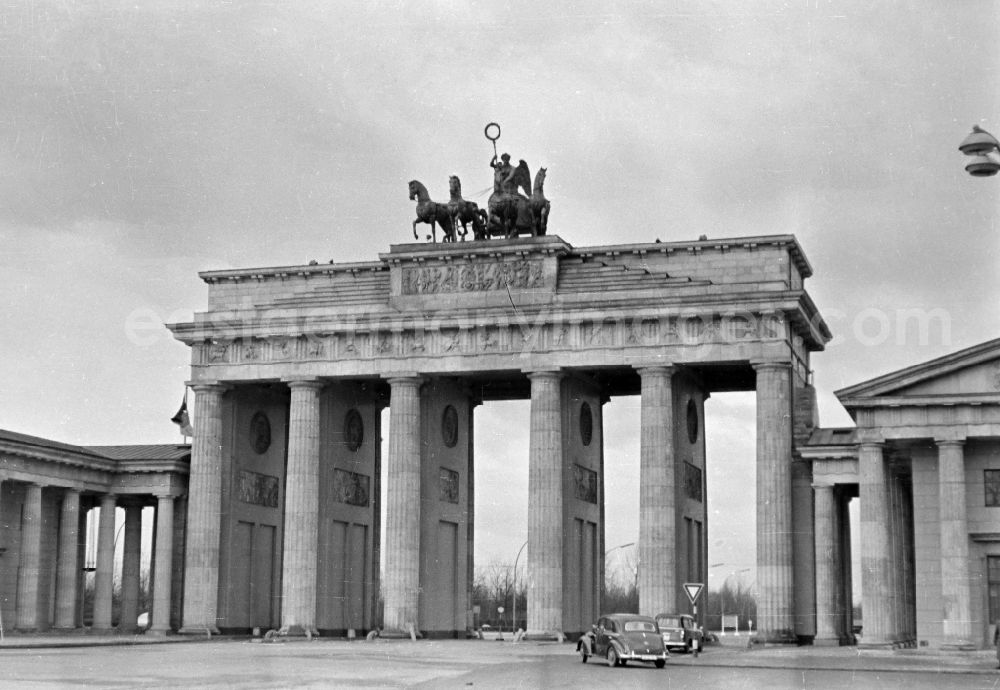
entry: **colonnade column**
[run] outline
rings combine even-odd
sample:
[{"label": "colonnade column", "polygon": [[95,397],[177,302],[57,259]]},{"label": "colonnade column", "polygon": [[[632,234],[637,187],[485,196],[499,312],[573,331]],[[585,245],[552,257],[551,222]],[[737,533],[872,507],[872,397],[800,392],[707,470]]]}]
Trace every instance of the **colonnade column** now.
[{"label": "colonnade column", "polygon": [[840,579],[840,564],[837,558],[837,541],[839,529],[839,518],[832,485],[818,485],[813,485],[814,495],[816,610],[816,633],[813,644],[822,645],[836,645],[840,643],[838,600],[838,591],[841,586]]},{"label": "colonnade column", "polygon": [[101,497],[98,530],[98,540],[92,627],[95,630],[105,631],[112,629],[112,610],[114,563],[115,521],[116,495],[108,494]]},{"label": "colonnade column", "polygon": [[75,628],[77,624],[78,587],[80,571],[79,553],[80,491],[75,489],[65,489],[61,508],[58,544],[55,617],[54,626],[58,628]]},{"label": "colonnade column", "polygon": [[529,455],[527,568],[528,574],[527,635],[562,638],[563,559],[562,435],[561,382],[563,375],[560,371],[541,371],[527,374],[531,384]]},{"label": "colonnade column", "polygon": [[216,624],[219,574],[222,452],[222,398],[226,387],[216,384],[199,384],[191,387],[196,397],[194,432],[190,464],[188,512],[185,557],[184,601],[181,633],[219,633]]},{"label": "colonnade column", "polygon": [[17,581],[16,626],[18,630],[31,631],[39,629],[39,615],[40,576],[42,524],[42,485],[31,483],[27,485],[21,527],[21,550]]},{"label": "colonnade column", "polygon": [[121,601],[120,618],[118,627],[119,631],[132,633],[137,629],[138,603],[140,580],[141,546],[141,528],[142,506],[137,504],[129,504],[125,508],[124,536],[121,587]]},{"label": "colonnade column", "polygon": [[943,633],[946,645],[972,648],[972,617],[969,575],[969,542],[967,522],[963,442],[955,440],[937,440],[940,520],[941,568],[941,590],[943,609]]},{"label": "colonnade column", "polygon": [[866,645],[891,645],[896,631],[892,629],[895,618],[891,582],[894,577],[892,565],[888,487],[888,470],[883,451],[883,443],[864,440],[860,445],[859,461],[860,523],[862,584],[862,609],[864,613],[864,623],[862,643]]},{"label": "colonnade column", "polygon": [[850,506],[851,498],[840,496],[837,501],[837,505],[839,513],[838,522],[839,567],[840,585],[838,592],[837,606],[839,613],[839,630],[847,644],[854,645],[856,640],[853,630],[853,569],[851,556],[852,552]]},{"label": "colonnade column", "polygon": [[317,557],[319,496],[319,457],[320,447],[319,430],[320,402],[319,393],[323,386],[322,382],[314,380],[297,380],[287,382],[291,391],[285,498],[284,538],[282,568],[282,580],[281,635],[318,635],[316,624]]},{"label": "colonnade column", "polygon": [[390,434],[388,450],[385,511],[386,509],[384,607],[384,626],[389,634],[419,632],[418,620],[420,551],[420,390],[423,380],[416,376],[390,378]]},{"label": "colonnade column", "polygon": [[675,489],[676,477],[674,451],[674,418],[672,384],[673,368],[667,365],[638,369],[641,379],[641,438],[640,445],[638,575],[639,614],[652,616],[662,612],[676,610],[676,508]]},{"label": "colonnade column", "polygon": [[759,635],[766,641],[794,641],[794,613],[791,470],[792,454],[792,411],[790,369],[788,362],[766,362],[753,364],[756,372],[757,442],[757,562]]},{"label": "colonnade column", "polygon": [[170,615],[172,567],[174,498],[169,495],[158,495],[157,500],[154,567],[153,582],[153,606],[150,633],[165,634],[170,631]]}]

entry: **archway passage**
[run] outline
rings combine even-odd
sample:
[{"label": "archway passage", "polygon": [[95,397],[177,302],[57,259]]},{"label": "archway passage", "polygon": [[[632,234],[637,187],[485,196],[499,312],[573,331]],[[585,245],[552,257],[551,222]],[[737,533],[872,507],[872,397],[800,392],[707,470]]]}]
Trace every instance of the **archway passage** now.
[{"label": "archway passage", "polygon": [[[341,599],[308,556],[317,550],[359,572],[369,601],[384,570],[385,629],[396,634],[461,634],[467,624],[468,565],[474,518],[471,412],[482,399],[529,399],[528,634],[547,638],[576,634],[593,621],[589,606],[599,588],[604,532],[601,404],[611,395],[639,395],[641,399],[639,581],[641,611],[675,610],[683,581],[705,575],[703,399],[714,390],[755,390],[757,397],[758,582],[761,632],[767,639],[795,640],[798,617],[808,615],[793,586],[799,568],[810,568],[802,553],[812,532],[791,530],[809,477],[793,461],[793,434],[813,424],[808,360],[830,334],[802,286],[812,270],[794,238],[786,236],[577,249],[551,236],[455,246],[400,245],[370,263],[208,272],[209,310],[190,323],[171,326],[176,336],[191,346],[196,395],[208,396],[192,455],[191,536],[186,545],[185,628],[211,627],[239,606],[228,564],[234,560],[222,521],[239,512],[275,528],[272,591],[280,591],[280,629],[288,635],[320,630],[321,602]],[[339,415],[325,416],[325,401],[360,387],[368,398],[354,401],[361,419],[388,403],[390,420],[387,456],[358,459]],[[252,410],[232,412],[250,388],[265,386],[289,401],[271,411],[272,429],[287,424],[285,464],[260,459],[254,447],[232,453],[254,426]],[[331,551],[330,511],[365,533]],[[386,486],[373,486],[381,462],[387,465]],[[246,494],[234,493],[234,477],[248,477]],[[386,533],[377,535],[380,511],[386,511]],[[373,564],[380,543],[385,545],[385,563]],[[368,504],[351,504],[368,486]],[[277,482],[277,497],[262,490]],[[245,501],[265,496],[267,505]]]}]

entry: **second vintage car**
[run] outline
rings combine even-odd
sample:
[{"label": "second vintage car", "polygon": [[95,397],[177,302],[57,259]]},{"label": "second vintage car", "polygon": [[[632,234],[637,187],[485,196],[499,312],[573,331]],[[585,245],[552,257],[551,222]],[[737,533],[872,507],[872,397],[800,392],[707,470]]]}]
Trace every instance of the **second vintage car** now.
[{"label": "second vintage car", "polygon": [[658,668],[663,668],[668,657],[660,631],[652,618],[635,614],[619,614],[603,615],[592,629],[581,637],[577,644],[577,650],[585,664],[590,656],[605,659],[610,667],[623,665],[629,661],[638,661],[652,663]]},{"label": "second vintage car", "polygon": [[703,631],[698,626],[693,617],[687,614],[666,614],[662,613],[655,616],[656,624],[661,632],[665,646],[670,650],[685,652],[699,652],[703,645]]}]

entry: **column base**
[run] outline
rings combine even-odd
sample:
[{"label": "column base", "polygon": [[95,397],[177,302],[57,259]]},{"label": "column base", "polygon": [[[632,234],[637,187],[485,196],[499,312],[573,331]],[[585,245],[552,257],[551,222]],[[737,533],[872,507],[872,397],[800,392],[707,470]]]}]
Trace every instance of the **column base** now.
[{"label": "column base", "polygon": [[892,649],[896,648],[896,643],[888,641],[870,642],[862,642],[857,642],[857,649]]},{"label": "column base", "polygon": [[798,638],[791,630],[780,630],[778,631],[760,631],[753,633],[752,638],[753,643],[758,644],[785,645],[798,645]]},{"label": "column base", "polygon": [[174,634],[172,630],[168,628],[148,628],[144,634],[155,637],[165,637]]},{"label": "column base", "polygon": [[393,629],[388,628],[378,631],[378,638],[392,639],[407,639],[411,638],[416,639],[422,639],[423,637],[420,631],[414,630],[412,628],[409,630]]},{"label": "column base", "polygon": [[213,626],[201,626],[185,625],[176,632],[181,635],[206,635],[208,636],[221,634],[217,627]]},{"label": "column base", "polygon": [[828,636],[820,637],[818,636],[813,638],[813,646],[822,647],[829,647],[842,646],[843,640],[837,636]]},{"label": "column base", "polygon": [[319,637],[319,631],[314,627],[308,627],[296,624],[283,626],[278,630],[278,635],[284,637],[303,637],[308,638]]},{"label": "column base", "polygon": [[964,652],[969,651],[976,651],[978,648],[970,642],[966,641],[959,642],[951,642],[942,644],[941,649],[944,651],[960,651]]},{"label": "column base", "polygon": [[564,634],[560,631],[528,631],[520,638],[525,641],[549,641],[564,642],[566,638]]}]

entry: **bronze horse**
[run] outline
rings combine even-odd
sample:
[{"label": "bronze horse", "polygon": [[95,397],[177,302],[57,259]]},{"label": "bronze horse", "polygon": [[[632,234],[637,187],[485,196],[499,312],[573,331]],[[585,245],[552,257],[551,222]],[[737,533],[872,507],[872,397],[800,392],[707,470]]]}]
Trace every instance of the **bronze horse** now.
[{"label": "bronze horse", "polygon": [[450,211],[455,229],[461,224],[462,229],[460,233],[463,242],[468,232],[468,226],[471,222],[475,239],[485,239],[485,227],[487,216],[485,210],[479,209],[477,204],[471,201],[463,200],[461,192],[461,182],[457,176],[452,175],[449,179],[449,185],[451,197],[447,205]]},{"label": "bronze horse", "polygon": [[419,239],[416,229],[417,223],[426,223],[432,226],[432,235],[427,237],[436,243],[436,225],[440,225],[443,233],[443,242],[456,242],[455,222],[447,204],[431,201],[425,186],[417,180],[411,180],[409,184],[409,199],[417,201],[416,211],[417,217],[413,222],[413,233],[415,239]]},{"label": "bronze horse", "polygon": [[550,208],[550,201],[544,196],[543,187],[547,172],[547,168],[540,168],[536,175],[531,197],[529,201],[531,210],[535,221],[535,233],[539,236],[545,235],[547,230],[547,224]]}]

